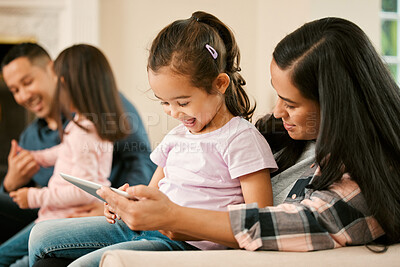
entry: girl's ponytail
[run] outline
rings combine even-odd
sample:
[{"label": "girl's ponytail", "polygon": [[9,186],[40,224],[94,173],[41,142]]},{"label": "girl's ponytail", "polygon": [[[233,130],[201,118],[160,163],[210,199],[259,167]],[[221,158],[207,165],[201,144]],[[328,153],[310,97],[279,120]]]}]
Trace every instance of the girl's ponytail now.
[{"label": "girl's ponytail", "polygon": [[246,81],[239,72],[241,71],[240,64],[240,50],[237,44],[234,36],[231,30],[226,25],[213,15],[199,11],[192,14],[192,18],[196,19],[197,22],[204,23],[215,29],[219,36],[222,40],[225,47],[226,53],[225,67],[223,71],[227,73],[230,78],[231,82],[225,93],[225,102],[228,109],[233,115],[242,117],[250,121],[255,109],[256,105],[252,107],[248,96],[243,87],[246,85]]},{"label": "girl's ponytail", "polygon": [[[240,51],[231,30],[215,16],[201,11],[192,14],[191,18],[184,20],[179,20],[172,23],[163,29],[154,40],[151,48],[147,67],[156,73],[160,67],[170,66],[172,70],[179,74],[190,76],[193,84],[200,88],[204,88],[209,94],[213,94],[211,85],[215,78],[221,73],[226,73],[230,78],[230,83],[224,95],[227,108],[234,116],[240,116],[250,121],[256,107],[251,105],[249,98],[243,88],[246,83],[244,79],[240,74]],[[211,46],[218,54],[217,58],[212,57],[205,47],[207,45]]]}]

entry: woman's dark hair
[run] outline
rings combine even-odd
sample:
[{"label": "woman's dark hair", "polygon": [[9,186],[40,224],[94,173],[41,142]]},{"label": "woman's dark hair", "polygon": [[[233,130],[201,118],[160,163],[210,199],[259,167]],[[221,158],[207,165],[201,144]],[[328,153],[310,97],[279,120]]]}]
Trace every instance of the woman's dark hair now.
[{"label": "woman's dark hair", "polygon": [[[116,141],[126,136],[129,128],[128,122],[123,114],[123,109],[112,70],[104,54],[98,48],[85,44],[78,44],[70,47],[61,52],[55,61],[54,68],[56,74],[58,78],[57,91],[57,97],[61,104],[54,112],[61,111],[67,118],[71,119],[71,117],[69,109],[71,105],[81,114],[94,123],[98,134],[103,140]],[[62,124],[59,122],[59,128],[62,137]]]},{"label": "woman's dark hair", "polygon": [[[245,81],[240,74],[240,52],[232,31],[223,23],[213,15],[199,11],[192,14],[191,18],[183,20],[178,20],[165,27],[157,36],[154,40],[151,47],[148,62],[148,69],[156,72],[162,67],[171,67],[171,70],[181,75],[186,75],[190,78],[193,85],[203,89],[209,94],[213,94],[212,83],[220,73],[226,73],[230,78],[230,83],[224,95],[227,108],[234,116],[240,116],[250,121],[254,112],[255,106],[252,107],[249,99],[243,88]],[[219,54],[215,59],[205,45],[211,46]]]},{"label": "woman's dark hair", "polygon": [[279,168],[276,172],[271,173],[271,178],[281,173],[292,166],[298,161],[305,150],[309,141],[307,140],[295,140],[290,137],[284,127],[281,119],[276,119],[272,114],[268,114],[256,121],[255,126],[268,142],[272,151],[275,155],[275,159]]},{"label": "woman's dark hair", "polygon": [[319,103],[321,120],[316,145],[316,160],[323,174],[312,182],[313,189],[321,190],[326,189],[335,182],[339,182],[345,169],[359,186],[370,210],[386,233],[384,242],[388,244],[400,241],[400,195],[398,191],[400,184],[400,90],[387,68],[364,32],[354,23],[338,18],[324,18],[306,24],[286,37],[276,46],[273,57],[280,70],[290,70],[292,84],[298,88],[303,96]]}]

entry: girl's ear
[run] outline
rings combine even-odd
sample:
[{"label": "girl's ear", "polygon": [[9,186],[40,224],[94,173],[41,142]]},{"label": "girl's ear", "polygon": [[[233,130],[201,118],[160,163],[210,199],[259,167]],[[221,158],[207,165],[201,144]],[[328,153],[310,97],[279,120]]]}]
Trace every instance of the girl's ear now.
[{"label": "girl's ear", "polygon": [[230,77],[225,73],[220,73],[215,79],[213,82],[213,88],[214,88],[220,92],[222,94],[224,94],[230,83]]}]

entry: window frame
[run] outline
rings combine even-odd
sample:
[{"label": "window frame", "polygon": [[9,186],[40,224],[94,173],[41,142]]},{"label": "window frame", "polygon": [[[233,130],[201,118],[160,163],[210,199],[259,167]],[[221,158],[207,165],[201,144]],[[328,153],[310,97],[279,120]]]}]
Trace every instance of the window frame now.
[{"label": "window frame", "polygon": [[[396,73],[395,77],[394,77],[397,82],[400,82],[400,13],[399,9],[400,5],[400,0],[397,0],[397,11],[395,12],[382,11],[382,3],[381,6],[380,11],[381,31],[382,29],[382,25],[383,21],[396,21],[397,23],[397,34],[396,38],[397,48],[397,54],[398,55],[394,56],[383,55],[383,48],[381,48],[381,51],[382,57],[386,64],[391,65],[396,65]],[[382,34],[381,37],[382,39]]]}]

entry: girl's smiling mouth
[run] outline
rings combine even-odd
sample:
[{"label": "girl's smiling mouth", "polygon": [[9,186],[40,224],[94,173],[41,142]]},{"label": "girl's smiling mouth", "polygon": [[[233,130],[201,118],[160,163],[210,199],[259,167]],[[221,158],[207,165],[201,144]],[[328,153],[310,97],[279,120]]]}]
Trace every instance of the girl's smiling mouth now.
[{"label": "girl's smiling mouth", "polygon": [[196,122],[196,118],[189,118],[191,119],[187,119],[181,120],[181,121],[185,127],[192,127],[194,126]]}]

